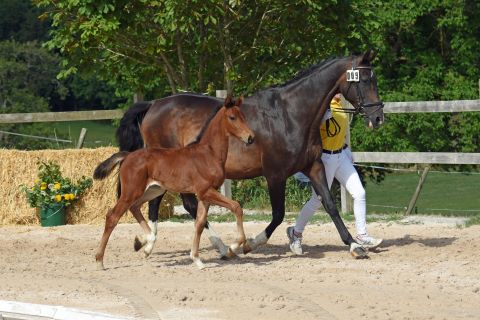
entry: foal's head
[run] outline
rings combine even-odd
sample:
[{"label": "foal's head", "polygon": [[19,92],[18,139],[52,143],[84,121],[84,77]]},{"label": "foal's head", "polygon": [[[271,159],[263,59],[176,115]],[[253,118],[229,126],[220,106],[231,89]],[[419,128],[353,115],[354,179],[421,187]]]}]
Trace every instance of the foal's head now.
[{"label": "foal's head", "polygon": [[241,111],[239,107],[243,102],[243,97],[240,97],[235,100],[229,95],[225,100],[224,104],[225,112],[226,128],[227,132],[243,141],[248,145],[252,144],[254,140],[254,135],[248,126],[245,119],[244,115]]}]

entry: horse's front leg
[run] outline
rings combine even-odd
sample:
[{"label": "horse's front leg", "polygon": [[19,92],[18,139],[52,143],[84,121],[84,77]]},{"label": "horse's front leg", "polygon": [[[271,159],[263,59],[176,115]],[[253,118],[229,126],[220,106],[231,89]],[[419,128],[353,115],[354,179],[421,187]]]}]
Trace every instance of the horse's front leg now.
[{"label": "horse's front leg", "polygon": [[[213,229],[211,225],[207,219],[205,227],[208,233],[208,237],[211,243],[219,252],[222,257],[227,257],[228,248],[223,242],[216,232]],[[195,220],[196,220],[198,203],[197,199],[194,194],[181,194],[182,199],[184,207]]]},{"label": "horse's front leg", "polygon": [[201,197],[206,201],[212,204],[218,205],[224,207],[228,209],[235,214],[236,218],[237,228],[237,238],[236,242],[231,245],[228,249],[228,253],[226,255],[227,258],[235,257],[240,248],[245,244],[246,238],[244,230],[243,221],[243,210],[238,202],[228,198],[223,195],[216,190],[211,188]]},{"label": "horse's front leg", "polygon": [[267,177],[267,181],[271,205],[272,207],[272,220],[265,230],[260,233],[253,239],[248,239],[244,247],[244,253],[247,253],[257,248],[261,245],[266,244],[268,240],[274,231],[283,221],[285,214],[285,198],[286,178],[278,178],[276,179]]},{"label": "horse's front leg", "polygon": [[307,173],[310,178],[313,187],[317,195],[321,197],[322,204],[334,223],[340,235],[342,240],[345,244],[350,246],[350,252],[354,258],[367,258],[368,256],[366,250],[354,241],[351,235],[345,225],[339,213],[334,199],[328,187],[324,166],[322,161],[318,158],[313,164],[309,172]]}]

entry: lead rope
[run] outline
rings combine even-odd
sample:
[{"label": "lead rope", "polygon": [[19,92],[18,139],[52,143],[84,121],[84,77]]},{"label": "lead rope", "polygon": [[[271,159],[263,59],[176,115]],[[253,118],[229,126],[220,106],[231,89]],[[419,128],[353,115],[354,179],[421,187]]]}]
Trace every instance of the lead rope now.
[{"label": "lead rope", "polygon": [[[332,117],[332,118],[326,120],[326,132],[328,137],[333,137],[337,135],[340,131],[340,126],[336,120],[336,119]],[[333,132],[330,131],[330,123],[334,124],[333,125]]]}]

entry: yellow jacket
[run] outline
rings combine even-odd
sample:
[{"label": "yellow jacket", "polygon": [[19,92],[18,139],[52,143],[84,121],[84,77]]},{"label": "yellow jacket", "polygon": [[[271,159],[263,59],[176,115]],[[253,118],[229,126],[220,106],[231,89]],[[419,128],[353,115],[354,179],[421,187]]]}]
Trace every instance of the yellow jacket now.
[{"label": "yellow jacket", "polygon": [[322,141],[323,148],[329,150],[336,150],[340,149],[344,146],[347,130],[348,122],[349,120],[347,114],[339,109],[341,109],[340,100],[333,99],[330,105],[332,117],[325,122],[321,124],[320,129],[320,133]]}]

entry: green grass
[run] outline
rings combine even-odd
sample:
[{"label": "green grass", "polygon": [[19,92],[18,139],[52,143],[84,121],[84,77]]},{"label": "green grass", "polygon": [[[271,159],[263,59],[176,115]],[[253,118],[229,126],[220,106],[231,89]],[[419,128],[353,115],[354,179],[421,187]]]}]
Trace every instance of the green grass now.
[{"label": "green grass", "polygon": [[105,146],[116,146],[115,134],[116,128],[110,123],[112,122],[107,120],[105,121],[84,121],[58,122],[52,123],[51,136],[54,137],[56,132],[57,137],[65,139],[72,140],[72,144],[62,143],[64,148],[70,146],[75,148],[82,128],[86,128],[87,132],[84,143],[84,147],[91,148]]},{"label": "green grass", "polygon": [[[431,214],[447,216],[463,216],[472,217],[480,215],[480,174],[455,174],[449,173],[429,172],[417,202],[415,213],[422,214]],[[401,213],[405,211],[420,179],[418,173],[396,173],[388,175],[385,181],[378,185],[371,182],[367,183],[366,187],[368,212],[377,213]],[[399,208],[390,208],[387,206],[397,207]]]},{"label": "green grass", "polygon": [[[429,172],[427,178],[419,197],[414,214],[434,215],[468,217],[467,226],[480,224],[480,174],[460,174]],[[389,174],[383,182],[378,185],[368,181],[366,188],[367,196],[367,222],[382,221],[388,222],[401,220],[405,215],[406,208],[417,186],[420,176],[415,172]],[[271,222],[271,214],[260,213],[245,215],[245,221],[258,221]],[[213,222],[232,222],[236,219],[232,214],[214,215],[209,215],[209,220]],[[311,223],[323,223],[332,221],[326,213],[316,213],[312,218]],[[286,213],[285,221],[294,222],[298,214]],[[170,221],[181,221],[190,220],[189,216],[176,216]],[[350,222],[355,221],[352,213],[341,216],[344,220]],[[300,209],[288,209],[297,213]],[[248,204],[254,203],[256,199],[252,199]],[[247,198],[251,198],[253,194],[247,194]],[[433,209],[450,209],[448,210],[431,210]],[[246,208],[245,203],[240,202]]]}]

